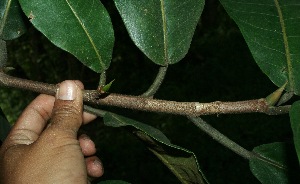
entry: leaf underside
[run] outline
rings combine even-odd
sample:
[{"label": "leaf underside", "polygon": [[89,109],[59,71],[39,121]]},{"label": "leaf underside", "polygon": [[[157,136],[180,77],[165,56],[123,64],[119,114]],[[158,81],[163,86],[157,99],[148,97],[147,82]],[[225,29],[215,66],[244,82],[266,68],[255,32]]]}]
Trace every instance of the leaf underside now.
[{"label": "leaf underside", "polygon": [[295,152],[292,145],[286,143],[276,142],[274,143],[266,144],[258,146],[253,149],[253,152],[257,154],[255,158],[250,159],[249,163],[250,169],[253,174],[261,183],[266,184],[271,184],[276,183],[285,184],[294,183],[295,181],[299,181],[299,165],[295,161],[296,155],[295,157]]},{"label": "leaf underside", "polygon": [[252,54],[256,62],[263,72],[269,77],[271,81],[279,87],[288,81],[286,90],[291,91],[295,94],[300,95],[300,20],[299,22],[300,6],[299,1],[295,0],[250,0],[252,1],[244,0],[235,1],[231,0],[220,0],[222,4],[230,16],[232,17],[239,27]]},{"label": "leaf underside", "polygon": [[107,11],[100,1],[96,0],[91,0],[87,2],[84,0],[20,0],[21,7],[30,20],[33,25],[46,36],[49,40],[62,49],[69,52],[75,56],[85,65],[96,72],[100,73],[108,68],[110,64],[112,56],[112,52],[114,41],[114,35],[111,21]]},{"label": "leaf underside", "polygon": [[300,162],[300,101],[296,101],[292,106],[289,115],[290,115],[291,127],[293,132],[294,144],[297,153],[298,159],[299,164]]},{"label": "leaf underside", "polygon": [[182,183],[197,183],[201,184],[207,183],[198,165],[197,159],[193,152],[190,151],[175,145],[171,144],[167,137],[161,132],[159,130],[147,125],[133,120],[128,118],[111,113],[106,113],[104,117],[104,121],[105,125],[115,127],[129,127],[134,128],[134,133],[138,138],[144,142],[151,152],[153,152],[173,173]]}]

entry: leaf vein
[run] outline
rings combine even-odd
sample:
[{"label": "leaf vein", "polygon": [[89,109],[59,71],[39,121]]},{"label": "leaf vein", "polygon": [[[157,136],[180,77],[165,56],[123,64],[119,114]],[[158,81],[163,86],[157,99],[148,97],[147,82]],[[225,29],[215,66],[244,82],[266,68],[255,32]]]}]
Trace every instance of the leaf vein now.
[{"label": "leaf vein", "polygon": [[166,14],[165,9],[164,0],[159,1],[161,2],[161,11],[162,15],[163,29],[164,48],[165,62],[166,66],[169,62],[168,53],[168,47],[167,32]]},{"label": "leaf vein", "polygon": [[290,52],[288,40],[286,30],[285,22],[283,18],[283,16],[280,5],[279,4],[278,0],[274,0],[275,6],[276,6],[279,18],[279,21],[281,26],[283,39],[284,43],[285,51],[288,73],[290,89],[293,91],[294,89],[294,81],[292,67],[291,57]]},{"label": "leaf vein", "polygon": [[[5,23],[7,19],[8,15],[12,0],[8,0],[6,6],[3,16],[0,23],[0,37],[2,34],[4,29]],[[4,6],[5,8],[5,5]]]},{"label": "leaf vein", "polygon": [[66,0],[66,2],[70,8],[72,12],[78,21],[82,28],[86,34],[88,38],[88,39],[92,46],[95,52],[100,63],[101,67],[106,68],[104,64],[101,56],[90,34],[86,28],[83,22],[78,15],[75,10],[70,3],[69,0]]}]

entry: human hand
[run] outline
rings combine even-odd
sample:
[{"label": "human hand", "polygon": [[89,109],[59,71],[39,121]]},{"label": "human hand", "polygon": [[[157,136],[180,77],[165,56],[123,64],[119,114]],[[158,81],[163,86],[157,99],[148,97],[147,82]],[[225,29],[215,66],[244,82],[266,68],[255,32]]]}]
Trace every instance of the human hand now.
[{"label": "human hand", "polygon": [[24,183],[37,184],[58,183],[70,184],[77,183],[88,183],[88,177],[100,177],[103,173],[103,168],[101,162],[96,156],[92,156],[96,151],[94,143],[86,135],[82,135],[77,139],[77,131],[82,124],[87,123],[96,118],[95,116],[87,113],[83,113],[83,102],[81,89],[83,89],[83,85],[78,81],[63,81],[60,85],[55,98],[47,95],[40,95],[26,108],[13,127],[7,138],[3,143],[0,150],[0,183],[16,183],[20,184]]}]

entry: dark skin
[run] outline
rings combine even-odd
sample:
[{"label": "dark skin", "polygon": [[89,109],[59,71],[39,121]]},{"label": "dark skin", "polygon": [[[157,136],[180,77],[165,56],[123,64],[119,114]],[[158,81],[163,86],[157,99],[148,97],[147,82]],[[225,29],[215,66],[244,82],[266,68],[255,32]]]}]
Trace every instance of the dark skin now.
[{"label": "dark skin", "polygon": [[78,137],[77,132],[81,125],[88,123],[95,119],[95,116],[87,113],[83,113],[83,107],[82,92],[83,86],[81,82],[77,81],[65,81],[60,84],[56,97],[45,95],[40,95],[24,110],[1,147],[0,152],[0,183],[29,183],[33,184],[62,183],[66,184],[81,183],[88,184],[91,178],[99,177],[103,175],[103,168],[100,160],[94,155],[96,151],[94,142],[86,135],[82,135]]}]

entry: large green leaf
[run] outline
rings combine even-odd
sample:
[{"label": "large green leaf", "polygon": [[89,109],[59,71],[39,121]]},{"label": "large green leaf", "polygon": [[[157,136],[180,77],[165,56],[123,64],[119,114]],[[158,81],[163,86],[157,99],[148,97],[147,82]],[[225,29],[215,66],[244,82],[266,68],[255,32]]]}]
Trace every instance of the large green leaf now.
[{"label": "large green leaf", "polygon": [[22,16],[22,11],[17,0],[1,0],[0,3],[0,39],[6,40],[10,40],[18,37],[22,35],[26,30],[26,29]]},{"label": "large green leaf", "polygon": [[96,72],[101,72],[109,67],[112,55],[112,51],[114,42],[114,38],[112,24],[108,13],[99,0],[92,0],[88,1],[84,0],[20,0],[21,7],[30,20],[33,25],[45,35],[57,46],[69,52],[74,55],[84,64]]},{"label": "large green leaf", "polygon": [[146,54],[151,60],[157,64],[162,65],[172,64],[177,62],[185,56],[188,50],[198,21],[204,6],[204,0],[186,0],[182,1],[166,0],[114,0],[117,8],[123,20],[131,38],[140,50]]},{"label": "large green leaf", "polygon": [[290,116],[291,125],[293,133],[294,141],[294,145],[297,153],[299,164],[300,162],[300,101],[296,101],[292,106],[289,114]]},{"label": "large green leaf", "polygon": [[128,118],[111,113],[106,113],[104,117],[104,123],[108,126],[119,127],[123,127],[125,126],[134,128],[134,132],[137,137],[141,139],[154,154],[167,166],[182,183],[197,183],[201,184],[203,183],[207,183],[198,165],[197,159],[193,152],[172,144],[164,134],[158,130],[150,126],[133,120]]},{"label": "large green leaf", "polygon": [[257,154],[254,158],[250,159],[250,168],[255,177],[263,184],[271,184],[278,183],[283,184],[294,183],[295,181],[299,181],[299,167],[296,161],[295,151],[291,145],[284,143],[277,142],[275,143],[266,144],[253,148],[253,152]]},{"label": "large green leaf", "polygon": [[261,69],[270,79],[274,83],[279,87],[288,81],[287,90],[293,92],[298,95],[300,95],[300,25],[299,17],[300,13],[300,6],[298,0],[236,0],[220,0],[222,4],[228,13],[235,21],[239,27],[245,39],[256,62]]}]

